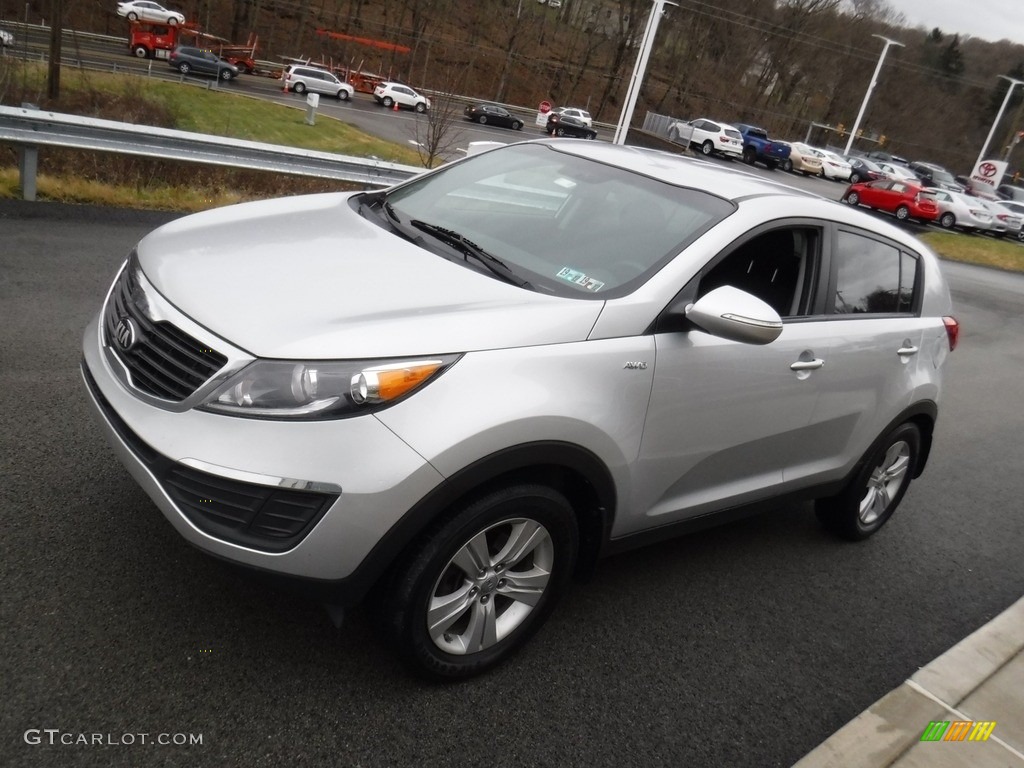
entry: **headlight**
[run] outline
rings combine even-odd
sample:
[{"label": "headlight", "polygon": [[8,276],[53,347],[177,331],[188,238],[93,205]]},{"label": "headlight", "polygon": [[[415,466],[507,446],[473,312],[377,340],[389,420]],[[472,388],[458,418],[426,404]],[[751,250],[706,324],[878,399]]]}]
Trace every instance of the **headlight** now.
[{"label": "headlight", "polygon": [[396,402],[438,375],[458,359],[456,354],[425,359],[361,361],[281,361],[257,360],[229,379],[199,407],[206,410],[253,418],[328,419],[362,414]]}]

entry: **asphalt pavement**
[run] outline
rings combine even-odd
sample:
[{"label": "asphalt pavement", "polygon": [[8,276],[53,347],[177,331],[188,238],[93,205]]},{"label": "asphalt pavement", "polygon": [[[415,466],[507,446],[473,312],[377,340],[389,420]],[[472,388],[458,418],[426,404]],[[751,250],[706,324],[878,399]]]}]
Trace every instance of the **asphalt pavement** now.
[{"label": "asphalt pavement", "polygon": [[[761,516],[608,559],[591,583],[574,585],[559,611],[523,652],[489,675],[457,685],[433,686],[411,679],[383,648],[372,622],[359,610],[337,631],[319,606],[271,589],[185,545],[118,464],[88,412],[78,374],[82,328],[97,309],[118,265],[138,238],[173,215],[11,201],[0,203],[0,490],[0,644],[0,766],[538,765],[565,766],[677,765],[739,768],[793,765],[864,710],[1018,600],[1024,592],[1019,439],[1024,423],[1019,401],[1024,278],[947,264],[963,332],[960,347],[950,358],[945,397],[931,462],[884,531],[863,544],[842,543],[821,532],[808,505],[785,506]],[[970,717],[997,719],[980,708]]]}]

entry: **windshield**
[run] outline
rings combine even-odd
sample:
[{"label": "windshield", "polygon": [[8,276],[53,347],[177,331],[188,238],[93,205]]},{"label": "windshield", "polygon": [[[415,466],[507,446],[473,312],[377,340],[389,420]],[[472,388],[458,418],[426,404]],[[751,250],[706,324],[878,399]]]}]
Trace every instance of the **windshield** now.
[{"label": "windshield", "polygon": [[449,253],[454,246],[465,264],[481,270],[480,259],[464,261],[463,240],[497,260],[532,290],[570,297],[604,299],[626,294],[637,287],[690,242],[734,210],[734,204],[698,190],[684,189],[612,166],[564,153],[549,145],[524,143],[481,154],[388,192],[387,201],[401,222],[415,221],[422,232],[445,230],[441,238],[417,238],[416,243],[433,249],[440,239]]}]

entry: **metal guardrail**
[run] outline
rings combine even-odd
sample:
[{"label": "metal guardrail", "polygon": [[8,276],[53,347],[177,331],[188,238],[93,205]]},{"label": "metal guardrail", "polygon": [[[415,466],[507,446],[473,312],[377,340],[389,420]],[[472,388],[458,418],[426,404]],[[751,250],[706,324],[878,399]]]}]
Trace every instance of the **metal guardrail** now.
[{"label": "metal guardrail", "polygon": [[39,146],[48,146],[107,152],[338,180],[378,187],[388,186],[412,177],[425,169],[367,158],[361,158],[155,127],[143,126],[19,107],[0,107],[0,142],[16,145],[19,149],[19,168],[22,197],[27,200],[35,200]]}]

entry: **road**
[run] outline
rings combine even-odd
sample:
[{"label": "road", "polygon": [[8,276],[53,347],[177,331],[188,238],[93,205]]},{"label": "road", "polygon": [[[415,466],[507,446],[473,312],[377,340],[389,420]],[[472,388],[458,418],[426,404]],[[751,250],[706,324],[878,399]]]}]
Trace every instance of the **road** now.
[{"label": "road", "polygon": [[[948,366],[948,389],[930,466],[881,535],[855,546],[824,535],[807,505],[783,507],[762,516],[606,560],[592,583],[576,585],[542,632],[512,662],[482,678],[458,685],[432,686],[410,679],[382,647],[371,621],[357,609],[337,631],[319,606],[273,590],[189,547],[177,536],[108,450],[87,408],[77,368],[82,327],[98,308],[115,268],[139,236],[172,216],[11,201],[0,203],[0,501],[2,575],[0,764],[24,766],[244,765],[437,766],[787,766],[908,676],[1024,594],[1019,436],[1024,426],[1019,399],[1024,278],[948,264],[964,335]],[[53,729],[123,742],[123,734],[202,734],[202,745],[78,745],[25,744],[29,729]]]}]

